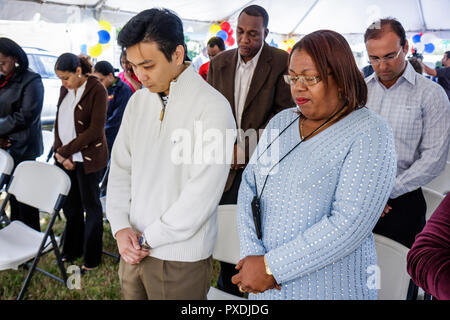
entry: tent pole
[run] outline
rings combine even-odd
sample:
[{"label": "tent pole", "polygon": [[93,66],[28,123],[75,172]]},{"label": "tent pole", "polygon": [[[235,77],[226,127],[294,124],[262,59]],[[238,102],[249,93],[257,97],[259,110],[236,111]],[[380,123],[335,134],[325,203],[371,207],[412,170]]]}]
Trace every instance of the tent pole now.
[{"label": "tent pole", "polygon": [[425,20],[423,12],[422,0],[418,0],[416,1],[418,6],[422,26],[422,32],[425,32],[427,30],[427,26]]},{"label": "tent pole", "polygon": [[[300,20],[295,26],[292,31],[288,34],[288,37],[290,37],[295,31],[298,27],[307,17],[313,9],[317,4],[319,1],[320,0],[315,0],[315,1],[304,15]],[[419,1],[421,0],[417,0]]]}]

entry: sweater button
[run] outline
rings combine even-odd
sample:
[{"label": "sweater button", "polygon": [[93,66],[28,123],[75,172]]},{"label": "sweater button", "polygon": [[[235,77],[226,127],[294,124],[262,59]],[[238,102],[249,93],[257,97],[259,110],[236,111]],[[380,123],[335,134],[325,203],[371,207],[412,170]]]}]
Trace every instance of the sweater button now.
[{"label": "sweater button", "polygon": [[81,121],[79,120],[77,121],[80,125],[84,125],[85,124]]},{"label": "sweater button", "polygon": [[89,157],[85,156],[84,158],[89,161],[91,161],[93,160]]}]

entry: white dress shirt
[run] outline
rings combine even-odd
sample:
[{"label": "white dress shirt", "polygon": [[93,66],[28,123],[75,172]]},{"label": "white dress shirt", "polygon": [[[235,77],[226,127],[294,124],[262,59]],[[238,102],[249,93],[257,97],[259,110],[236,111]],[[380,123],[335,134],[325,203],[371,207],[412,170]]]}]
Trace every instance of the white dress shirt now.
[{"label": "white dress shirt", "polygon": [[[76,138],[75,124],[74,115],[75,108],[79,102],[85,90],[87,81],[86,81],[77,89],[76,94],[73,89],[69,89],[61,104],[59,108],[58,117],[58,133],[62,143],[62,145],[66,145]],[[78,152],[72,155],[72,162],[83,162],[83,160],[81,152]]]},{"label": "white dress shirt", "polygon": [[238,129],[242,128],[241,127],[241,123],[242,115],[244,107],[251,83],[253,75],[264,45],[264,41],[261,47],[256,55],[251,60],[246,63],[244,62],[239,53],[238,54],[238,59],[236,67],[235,78],[235,89],[234,93],[235,103],[235,110],[236,118]]},{"label": "white dress shirt", "polygon": [[417,73],[408,61],[404,72],[393,86],[388,89],[381,83],[375,73],[365,79],[368,87],[368,96],[367,107],[384,117],[390,124],[394,132],[397,157],[397,171],[396,182],[390,197],[395,198],[425,185],[438,175],[444,170],[448,153],[450,136],[450,103],[444,90],[437,84]]}]

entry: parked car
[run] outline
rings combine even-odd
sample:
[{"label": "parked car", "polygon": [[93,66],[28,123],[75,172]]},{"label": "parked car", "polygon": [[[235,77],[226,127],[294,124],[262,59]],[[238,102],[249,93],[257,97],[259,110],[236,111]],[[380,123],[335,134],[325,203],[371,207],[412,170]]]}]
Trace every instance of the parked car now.
[{"label": "parked car", "polygon": [[27,55],[29,60],[29,66],[32,70],[41,75],[44,87],[44,101],[41,116],[41,121],[42,125],[53,125],[56,117],[57,104],[60,92],[61,82],[55,73],[54,68],[58,56],[52,54],[48,51],[40,48],[25,47],[23,48]]}]

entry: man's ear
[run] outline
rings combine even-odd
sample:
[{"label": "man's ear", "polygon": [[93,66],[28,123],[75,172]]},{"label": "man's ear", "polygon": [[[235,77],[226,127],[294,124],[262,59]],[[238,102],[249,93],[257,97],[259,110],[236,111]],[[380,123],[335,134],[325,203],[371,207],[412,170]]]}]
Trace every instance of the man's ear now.
[{"label": "man's ear", "polygon": [[264,35],[264,40],[265,40],[269,33],[269,29],[267,28],[265,28]]},{"label": "man's ear", "polygon": [[184,63],[185,53],[185,49],[183,45],[178,45],[174,53],[174,57],[177,65],[180,65]]}]

